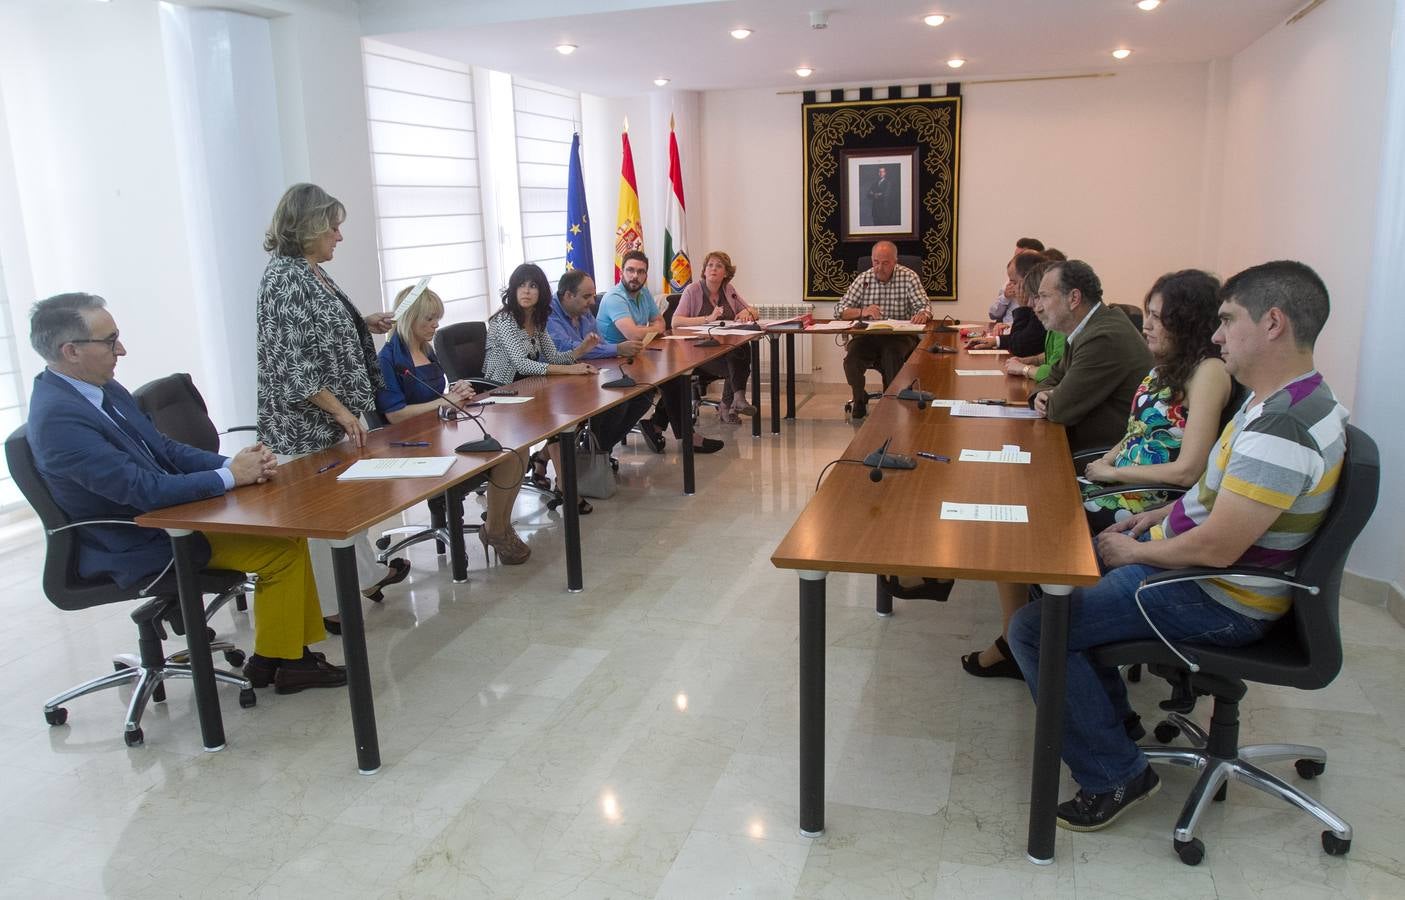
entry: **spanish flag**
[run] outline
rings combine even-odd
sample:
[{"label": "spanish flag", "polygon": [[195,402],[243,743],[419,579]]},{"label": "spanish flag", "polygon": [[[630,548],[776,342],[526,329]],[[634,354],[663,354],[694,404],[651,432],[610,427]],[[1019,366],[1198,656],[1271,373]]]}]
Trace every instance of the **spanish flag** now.
[{"label": "spanish flag", "polygon": [[669,140],[669,184],[663,258],[663,288],[665,294],[682,292],[692,280],[691,264],[686,248],[685,221],[685,207],[680,158],[674,128],[674,122],[671,116]]},{"label": "spanish flag", "polygon": [[622,165],[619,195],[614,261],[614,279],[617,284],[620,280],[623,254],[631,250],[643,250],[643,233],[635,174],[626,122],[622,137]]}]

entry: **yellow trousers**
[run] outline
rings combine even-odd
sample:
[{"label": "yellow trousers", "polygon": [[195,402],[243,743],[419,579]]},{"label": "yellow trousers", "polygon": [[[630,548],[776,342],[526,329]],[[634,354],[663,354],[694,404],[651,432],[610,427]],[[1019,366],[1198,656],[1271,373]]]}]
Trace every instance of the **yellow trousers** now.
[{"label": "yellow trousers", "polygon": [[205,535],[212,549],[209,567],[256,573],[258,577],[254,599],[254,653],[264,657],[282,659],[300,659],[304,647],[326,638],[316,591],[306,540],[302,538],[266,537],[240,534],[212,533]]}]

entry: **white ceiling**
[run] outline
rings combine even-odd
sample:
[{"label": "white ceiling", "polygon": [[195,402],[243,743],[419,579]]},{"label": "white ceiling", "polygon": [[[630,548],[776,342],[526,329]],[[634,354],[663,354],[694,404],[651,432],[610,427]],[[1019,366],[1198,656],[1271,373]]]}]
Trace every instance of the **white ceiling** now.
[{"label": "white ceiling", "polygon": [[[1166,0],[1155,12],[1142,12],[1129,0],[710,0],[688,3],[658,0],[359,0],[365,32],[389,43],[603,96],[630,96],[654,91],[654,77],[671,77],[670,89],[709,90],[754,87],[800,87],[836,84],[963,80],[1005,75],[1113,71],[1126,67],[1199,61],[1231,56],[1271,29],[1279,26],[1307,0]],[[810,29],[810,10],[827,10],[829,23],[825,30]],[[924,25],[921,18],[933,12],[946,14],[949,20],[937,29]],[[744,42],[731,38],[728,31],[741,25],[755,30]],[[1109,54],[1118,46],[1133,49],[1131,58],[1117,63]],[[569,58],[552,47],[565,41],[580,46]],[[811,79],[799,79],[792,70],[802,64],[815,68]],[[969,60],[957,73],[944,64],[954,55]],[[1311,27],[1310,16],[1290,27]]]}]

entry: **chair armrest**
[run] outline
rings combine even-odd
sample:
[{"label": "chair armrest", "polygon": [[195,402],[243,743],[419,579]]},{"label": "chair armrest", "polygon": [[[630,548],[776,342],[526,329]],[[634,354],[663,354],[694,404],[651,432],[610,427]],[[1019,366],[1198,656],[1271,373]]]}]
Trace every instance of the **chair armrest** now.
[{"label": "chair armrest", "polygon": [[1120,484],[1114,485],[1106,485],[1092,491],[1084,492],[1082,497],[1085,501],[1102,497],[1147,491],[1159,491],[1179,495],[1183,494],[1189,489],[1185,486],[1166,483],[1150,483],[1135,485]]},{"label": "chair armrest", "polygon": [[235,432],[252,431],[256,431],[258,427],[250,425],[242,425],[233,427],[217,433],[221,435],[230,434]]},{"label": "chair armrest", "polygon": [[499,388],[504,384],[481,378],[465,378],[457,380],[469,383],[476,391],[481,390],[491,390]]},{"label": "chair armrest", "polygon": [[1106,454],[1112,447],[1106,447],[1085,449],[1072,454],[1072,458],[1075,463],[1092,459],[1099,458]]},{"label": "chair armrest", "polygon": [[1294,576],[1276,569],[1248,566],[1234,566],[1225,568],[1205,567],[1191,567],[1167,570],[1149,576],[1143,580],[1141,587],[1149,587],[1162,584],[1229,578],[1249,578],[1272,581],[1281,584],[1302,589],[1315,596],[1321,591],[1319,587],[1298,582]]},{"label": "chair armrest", "polygon": [[124,525],[136,527],[147,527],[138,525],[132,519],[91,519],[73,522],[51,529],[46,529],[46,534],[51,535],[75,528],[94,525]]}]

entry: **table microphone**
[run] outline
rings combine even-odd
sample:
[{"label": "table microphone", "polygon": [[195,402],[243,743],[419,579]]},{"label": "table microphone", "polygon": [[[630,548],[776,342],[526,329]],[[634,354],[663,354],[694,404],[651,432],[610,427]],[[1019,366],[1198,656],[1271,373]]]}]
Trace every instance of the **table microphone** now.
[{"label": "table microphone", "polygon": [[693,346],[698,347],[713,347],[720,346],[720,342],[711,336],[714,329],[721,327],[721,323],[709,326],[704,337],[697,339],[693,341]]},{"label": "table microphone", "polygon": [[916,462],[912,457],[901,454],[887,452],[892,440],[890,436],[879,449],[867,455],[863,460],[863,464],[871,467],[869,478],[874,482],[880,482],[882,478],[881,468],[900,469],[916,469]]},{"label": "table microphone", "polygon": [[466,453],[489,453],[503,450],[502,444],[488,434],[478,418],[458,403],[417,376],[411,368],[402,366],[399,370],[399,374],[407,376],[428,389],[447,402],[455,409],[463,413],[465,417],[474,422],[483,434],[482,439],[464,443],[455,448],[455,452]]},{"label": "table microphone", "polygon": [[909,386],[900,390],[896,396],[897,399],[908,400],[916,400],[918,410],[925,410],[929,401],[935,398],[933,394],[920,390],[919,379],[915,377]]},{"label": "table microphone", "polygon": [[618,378],[602,383],[600,387],[607,388],[629,388],[637,385],[637,381],[630,376],[625,370],[625,366],[629,365],[633,361],[629,359],[625,359],[621,363],[619,370],[620,374]]},{"label": "table microphone", "polygon": [[892,439],[890,436],[882,445],[876,453],[877,459],[872,463],[872,467],[869,474],[870,481],[877,483],[882,481],[883,475],[881,470],[883,461]]}]

